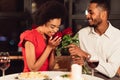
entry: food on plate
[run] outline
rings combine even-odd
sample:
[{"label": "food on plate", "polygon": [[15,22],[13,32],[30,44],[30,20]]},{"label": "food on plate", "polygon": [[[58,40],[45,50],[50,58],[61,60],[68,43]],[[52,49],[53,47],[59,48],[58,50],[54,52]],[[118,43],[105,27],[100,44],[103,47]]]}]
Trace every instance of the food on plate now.
[{"label": "food on plate", "polygon": [[23,72],[25,73],[20,73],[19,77],[17,78],[22,79],[32,79],[30,78],[39,79],[45,79],[50,77],[46,74],[39,72]]},{"label": "food on plate", "polygon": [[70,78],[70,74],[65,74],[61,75],[61,77],[66,78]]},{"label": "food on plate", "polygon": [[[70,77],[71,79],[71,74],[65,74],[58,76],[53,79],[54,80],[71,80]],[[80,80],[84,80],[86,79],[82,79]]]}]

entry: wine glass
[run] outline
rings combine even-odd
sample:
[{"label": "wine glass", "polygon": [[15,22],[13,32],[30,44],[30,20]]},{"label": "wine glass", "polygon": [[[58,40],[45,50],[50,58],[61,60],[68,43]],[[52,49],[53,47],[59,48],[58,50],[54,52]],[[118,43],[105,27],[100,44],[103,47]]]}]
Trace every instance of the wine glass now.
[{"label": "wine glass", "polygon": [[5,80],[4,75],[5,77],[5,70],[8,69],[9,65],[10,67],[10,62],[9,53],[7,52],[0,52],[0,68],[2,71],[2,75],[4,80]]},{"label": "wine glass", "polygon": [[95,69],[98,65],[99,63],[99,60],[97,56],[94,55],[90,57],[87,61],[88,66],[92,69],[92,76],[94,76],[94,67]]}]

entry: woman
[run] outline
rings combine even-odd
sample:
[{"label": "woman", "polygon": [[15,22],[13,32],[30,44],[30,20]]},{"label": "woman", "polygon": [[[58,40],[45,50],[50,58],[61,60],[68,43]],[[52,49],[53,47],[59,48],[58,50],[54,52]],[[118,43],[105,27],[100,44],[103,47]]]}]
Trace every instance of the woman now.
[{"label": "woman", "polygon": [[59,30],[60,25],[65,17],[66,11],[64,5],[56,1],[48,1],[42,5],[41,6],[38,10],[34,13],[35,23],[37,26],[38,27],[35,27],[31,30],[27,30],[20,35],[20,41],[18,45],[18,46],[22,47],[22,52],[24,59],[24,72],[35,71],[42,71],[51,70],[53,68],[54,64],[54,51],[56,47],[57,46],[58,46],[61,40],[60,36],[59,38],[58,36],[53,38],[52,36]]}]

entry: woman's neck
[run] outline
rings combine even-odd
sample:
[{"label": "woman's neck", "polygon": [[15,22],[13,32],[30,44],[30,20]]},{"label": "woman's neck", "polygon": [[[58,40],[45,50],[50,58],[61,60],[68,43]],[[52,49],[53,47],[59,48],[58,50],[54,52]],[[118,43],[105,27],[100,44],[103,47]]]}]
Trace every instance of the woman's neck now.
[{"label": "woman's neck", "polygon": [[45,32],[42,26],[39,27],[35,29],[42,35],[45,40],[47,39],[46,34],[45,36]]}]

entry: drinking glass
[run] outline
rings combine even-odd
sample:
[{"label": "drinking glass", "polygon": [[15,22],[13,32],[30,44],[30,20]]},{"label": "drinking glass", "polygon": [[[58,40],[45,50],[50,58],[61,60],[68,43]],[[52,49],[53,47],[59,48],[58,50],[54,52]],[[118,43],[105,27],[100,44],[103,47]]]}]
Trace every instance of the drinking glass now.
[{"label": "drinking glass", "polygon": [[92,69],[92,76],[94,76],[94,69],[98,66],[99,62],[99,61],[98,57],[94,55],[95,56],[91,56],[87,61],[88,66]]},{"label": "drinking glass", "polygon": [[9,65],[10,67],[10,62],[9,53],[7,52],[0,52],[0,68],[2,71],[3,80],[5,80],[5,76],[4,78],[5,74],[5,70],[8,69]]}]

